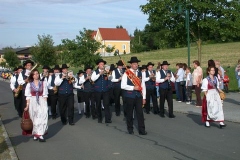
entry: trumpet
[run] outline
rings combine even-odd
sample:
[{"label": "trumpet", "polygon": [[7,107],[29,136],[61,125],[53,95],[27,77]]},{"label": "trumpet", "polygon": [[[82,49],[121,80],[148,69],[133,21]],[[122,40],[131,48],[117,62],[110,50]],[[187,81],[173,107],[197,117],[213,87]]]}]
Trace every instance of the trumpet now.
[{"label": "trumpet", "polygon": [[53,88],[54,94],[57,94],[58,90],[58,86],[54,86]]},{"label": "trumpet", "polygon": [[20,85],[17,87],[17,91],[14,93],[14,97],[18,97],[20,92],[21,92],[21,91],[23,87],[24,86]]},{"label": "trumpet", "polygon": [[30,71],[30,72],[39,67],[39,64],[37,62],[34,67],[33,65],[33,67]]},{"label": "trumpet", "polygon": [[87,77],[90,77],[89,80],[90,83],[93,84],[94,84],[94,81],[92,81],[91,76],[93,74],[87,74]]}]

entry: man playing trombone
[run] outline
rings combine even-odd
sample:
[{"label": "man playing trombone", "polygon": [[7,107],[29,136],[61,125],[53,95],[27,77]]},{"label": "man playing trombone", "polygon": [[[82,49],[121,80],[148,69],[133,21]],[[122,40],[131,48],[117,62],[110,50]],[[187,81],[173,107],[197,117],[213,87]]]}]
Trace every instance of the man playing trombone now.
[{"label": "man playing trombone", "polygon": [[138,70],[138,62],[140,62],[141,61],[136,58],[138,57],[131,57],[130,61],[127,62],[131,64],[131,68],[126,70],[122,77],[121,86],[121,88],[125,90],[124,93],[125,98],[126,102],[127,123],[127,127],[129,134],[134,134],[133,129],[133,109],[135,108],[136,113],[138,122],[138,130],[140,135],[146,135],[147,133],[145,129],[144,119],[142,106],[145,104],[146,100],[146,90],[145,83],[142,79],[141,81],[142,76],[142,72]]}]

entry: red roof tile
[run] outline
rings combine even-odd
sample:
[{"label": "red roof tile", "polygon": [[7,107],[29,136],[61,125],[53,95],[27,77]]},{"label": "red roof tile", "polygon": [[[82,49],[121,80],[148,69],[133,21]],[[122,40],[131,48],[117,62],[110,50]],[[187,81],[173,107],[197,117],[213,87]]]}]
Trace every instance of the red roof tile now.
[{"label": "red roof tile", "polygon": [[97,31],[94,31],[91,33],[91,36],[93,39],[95,35],[96,37]]},{"label": "red roof tile", "polygon": [[130,36],[129,36],[127,31],[125,30],[127,29],[121,28],[99,28],[99,31],[101,35],[103,40],[129,40],[130,42]]}]

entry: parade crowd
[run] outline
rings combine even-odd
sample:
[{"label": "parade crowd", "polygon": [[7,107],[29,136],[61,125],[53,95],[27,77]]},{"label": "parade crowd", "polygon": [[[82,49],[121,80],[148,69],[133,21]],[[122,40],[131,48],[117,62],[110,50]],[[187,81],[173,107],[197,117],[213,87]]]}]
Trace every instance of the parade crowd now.
[{"label": "parade crowd", "polygon": [[[127,66],[121,59],[116,64],[112,64],[108,66],[106,61],[102,59],[97,60],[95,71],[92,66],[85,66],[84,70],[80,70],[75,77],[73,71],[69,70],[67,64],[62,64],[62,66],[56,65],[52,68],[45,65],[42,68],[42,74],[37,69],[38,66],[31,60],[26,60],[23,65],[14,69],[14,74],[11,78],[10,83],[10,87],[13,93],[15,108],[20,118],[27,110],[33,123],[33,131],[23,131],[23,135],[33,135],[33,140],[41,142],[46,142],[44,135],[47,133],[49,117],[55,120],[59,117],[63,125],[74,125],[74,87],[77,91],[77,104],[78,114],[83,114],[88,118],[96,119],[98,123],[112,123],[112,114],[110,106],[115,106],[115,116],[119,116],[123,115],[126,118],[127,130],[129,134],[134,134],[133,120],[137,119],[138,124],[137,128],[139,135],[147,135],[144,120],[144,113],[158,115],[162,118],[166,116],[170,118],[175,118],[173,111],[173,92],[176,92],[176,100],[180,103],[192,104],[192,93],[194,89],[196,96],[196,107],[202,107],[202,120],[206,127],[210,127],[210,122],[219,122],[219,128],[225,127],[223,109],[223,104],[219,94],[222,92],[223,86],[222,77],[224,77],[224,71],[219,61],[208,60],[207,75],[204,79],[202,69],[198,60],[193,61],[193,73],[190,66],[183,63],[176,63],[176,73],[169,70],[169,64],[167,61],[159,62],[156,67],[151,61],[145,65],[139,66],[140,60],[136,57],[131,57]],[[167,100],[168,111],[164,110],[165,102]],[[202,91],[204,95],[202,99],[201,95]]]}]

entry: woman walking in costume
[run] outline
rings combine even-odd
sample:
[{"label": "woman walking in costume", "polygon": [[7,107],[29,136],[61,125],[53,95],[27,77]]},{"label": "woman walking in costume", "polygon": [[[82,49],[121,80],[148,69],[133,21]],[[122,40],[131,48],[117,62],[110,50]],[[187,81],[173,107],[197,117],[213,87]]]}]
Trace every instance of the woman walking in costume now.
[{"label": "woman walking in costume", "polygon": [[48,126],[47,127],[48,119],[48,111],[47,100],[48,94],[47,83],[44,81],[40,81],[40,78],[39,71],[35,69],[30,73],[29,79],[29,83],[27,84],[25,93],[26,99],[26,106],[25,111],[29,110],[30,119],[31,119],[33,123],[33,127],[32,134],[34,138],[35,141],[39,140],[39,142],[45,142],[45,140],[42,136],[46,134]]},{"label": "woman walking in costume", "polygon": [[215,74],[215,68],[212,66],[211,66],[207,68],[207,72],[208,76],[204,79],[203,80],[202,86],[201,88],[204,93],[204,95],[202,105],[202,121],[205,122],[205,126],[208,127],[210,127],[210,123],[208,122],[219,122],[219,127],[222,128],[226,126],[224,123],[224,119],[223,106],[222,102],[218,93],[223,91],[219,88],[219,82],[217,77],[213,75]]}]

